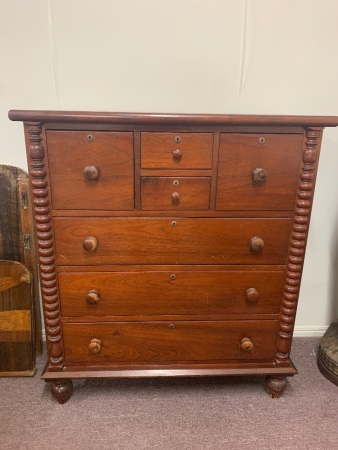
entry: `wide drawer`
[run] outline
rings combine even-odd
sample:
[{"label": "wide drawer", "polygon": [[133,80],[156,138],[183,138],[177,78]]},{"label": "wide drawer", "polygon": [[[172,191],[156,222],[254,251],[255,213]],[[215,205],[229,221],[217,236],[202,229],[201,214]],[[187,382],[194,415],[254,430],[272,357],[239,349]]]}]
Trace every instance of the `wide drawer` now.
[{"label": "wide drawer", "polygon": [[141,167],[145,169],[210,169],[212,165],[213,133],[163,133],[141,132]]},{"label": "wide drawer", "polygon": [[133,150],[133,133],[127,132],[57,131],[47,131],[47,137],[49,168],[53,209],[90,209],[113,210],[134,210],[134,173]]},{"label": "wide drawer", "polygon": [[211,177],[141,177],[141,188],[142,210],[209,210],[210,188]]},{"label": "wide drawer", "polygon": [[269,134],[265,135],[251,134],[230,134],[222,133],[220,140],[216,210],[293,210],[299,174],[299,168],[302,149],[303,135],[280,135]]},{"label": "wide drawer", "polygon": [[292,222],[291,219],[229,219],[145,218],[66,218],[56,217],[54,224],[57,265],[125,264],[285,264]]},{"label": "wide drawer", "polygon": [[[162,362],[209,361],[240,360],[273,360],[276,349],[276,339],[278,331],[278,321],[192,321],[158,322],[132,322],[90,323],[81,324],[63,323],[63,334],[66,363],[95,362],[144,362],[151,363]],[[251,350],[242,350],[243,339],[249,339],[253,346]]]},{"label": "wide drawer", "polygon": [[252,272],[238,271],[201,271],[175,270],[174,266],[172,271],[108,272],[73,272],[69,273],[61,272],[58,276],[62,315],[70,317],[82,316],[101,317],[109,316],[155,315],[206,314],[243,313],[268,314],[279,313],[284,276],[284,271],[256,271]]}]

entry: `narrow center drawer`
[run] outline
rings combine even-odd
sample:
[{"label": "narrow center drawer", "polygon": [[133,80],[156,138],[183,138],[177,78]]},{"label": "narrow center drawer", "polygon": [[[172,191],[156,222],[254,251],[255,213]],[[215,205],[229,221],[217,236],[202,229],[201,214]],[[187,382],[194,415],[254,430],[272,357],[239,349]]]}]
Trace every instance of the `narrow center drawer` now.
[{"label": "narrow center drawer", "polygon": [[213,133],[163,133],[141,132],[141,167],[144,169],[157,169],[211,169],[212,163]]},{"label": "narrow center drawer", "polygon": [[141,177],[141,187],[142,209],[147,210],[209,210],[210,190],[211,177]]}]

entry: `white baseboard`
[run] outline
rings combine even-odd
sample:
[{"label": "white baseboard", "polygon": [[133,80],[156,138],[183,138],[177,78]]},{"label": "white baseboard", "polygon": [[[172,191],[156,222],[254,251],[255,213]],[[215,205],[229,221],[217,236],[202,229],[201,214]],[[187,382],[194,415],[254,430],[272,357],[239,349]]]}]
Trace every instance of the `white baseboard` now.
[{"label": "white baseboard", "polygon": [[322,337],[328,328],[328,326],[296,326],[294,330],[294,336],[297,337]]}]

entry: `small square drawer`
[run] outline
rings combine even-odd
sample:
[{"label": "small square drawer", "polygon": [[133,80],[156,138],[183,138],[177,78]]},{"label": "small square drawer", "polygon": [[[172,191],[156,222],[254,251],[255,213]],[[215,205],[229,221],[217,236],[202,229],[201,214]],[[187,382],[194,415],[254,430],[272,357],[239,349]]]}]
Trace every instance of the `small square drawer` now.
[{"label": "small square drawer", "polygon": [[141,187],[142,209],[145,210],[209,210],[210,188],[211,177],[141,177]]},{"label": "small square drawer", "polygon": [[49,171],[53,209],[78,210],[84,209],[125,210],[134,210],[134,168],[133,145],[133,134],[128,132],[77,131],[47,131]]},{"label": "small square drawer", "polygon": [[265,134],[261,135],[255,134],[233,134],[221,133],[219,155],[216,210],[293,210],[298,180],[303,140],[303,134]]},{"label": "small square drawer", "polygon": [[212,164],[213,133],[161,133],[143,132],[141,135],[141,168],[146,169],[210,169]]}]

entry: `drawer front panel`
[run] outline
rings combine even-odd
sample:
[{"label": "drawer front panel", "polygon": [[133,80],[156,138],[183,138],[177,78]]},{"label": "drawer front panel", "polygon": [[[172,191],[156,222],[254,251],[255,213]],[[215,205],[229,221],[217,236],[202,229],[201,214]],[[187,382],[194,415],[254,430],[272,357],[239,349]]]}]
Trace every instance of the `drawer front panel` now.
[{"label": "drawer front panel", "polygon": [[[63,332],[65,348],[65,362],[145,362],[149,363],[164,362],[243,360],[270,360],[274,358],[277,333],[278,329],[278,321],[215,321],[211,322],[203,321],[178,321],[174,322],[122,322],[91,324],[75,324],[69,323],[63,324]],[[249,338],[253,345],[252,351],[242,350],[241,345],[242,338]],[[90,347],[95,347],[98,352],[93,354]]]},{"label": "drawer front panel", "polygon": [[133,133],[127,132],[96,132],[74,131],[48,131],[47,136],[52,200],[54,209],[81,209],[134,210],[134,173],[133,150]]},{"label": "drawer front panel", "polygon": [[153,133],[143,132],[141,135],[141,167],[145,169],[153,169],[157,168],[166,169],[210,169],[212,164],[213,133]]},{"label": "drawer front panel", "polygon": [[208,210],[210,198],[210,177],[141,177],[141,187],[142,209],[145,210]]},{"label": "drawer front panel", "polygon": [[280,271],[263,272],[209,271],[204,272],[188,271],[175,271],[174,266],[172,271],[120,272],[111,272],[59,273],[59,284],[62,315],[72,317],[81,316],[102,317],[112,315],[155,315],[204,314],[245,313],[278,314],[280,309],[281,295],[284,279],[284,272]]},{"label": "drawer front panel", "polygon": [[[203,219],[135,218],[54,218],[54,227],[56,246],[56,262],[60,265],[123,264],[285,264],[292,221],[288,219]],[[257,242],[258,236],[263,246],[261,251],[254,251],[250,246]],[[94,249],[88,251],[85,246]]]},{"label": "drawer front panel", "polygon": [[293,210],[302,148],[303,135],[258,135],[254,134],[242,135],[221,133],[220,144],[216,210]]}]

